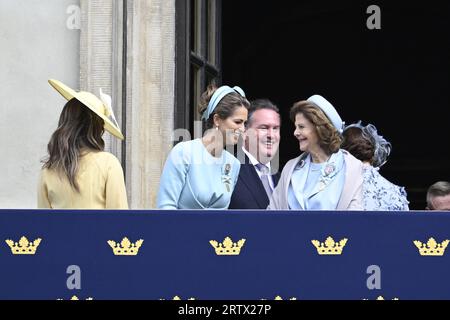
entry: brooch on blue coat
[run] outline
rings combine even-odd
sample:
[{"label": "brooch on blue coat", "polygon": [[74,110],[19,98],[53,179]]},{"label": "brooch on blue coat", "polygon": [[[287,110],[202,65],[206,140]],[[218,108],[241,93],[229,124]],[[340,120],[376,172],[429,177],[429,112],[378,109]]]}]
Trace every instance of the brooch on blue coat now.
[{"label": "brooch on blue coat", "polygon": [[331,181],[337,173],[336,166],[334,162],[330,162],[332,163],[328,163],[322,168],[321,173],[321,177],[319,183],[319,191],[322,191]]},{"label": "brooch on blue coat", "polygon": [[231,192],[231,164],[227,163],[224,167],[222,177],[222,183],[224,183],[227,190],[227,192]]},{"label": "brooch on blue coat", "polygon": [[304,161],[306,160],[301,159],[303,160],[299,160],[301,161],[297,164],[296,169],[299,169],[304,167],[306,162]]}]

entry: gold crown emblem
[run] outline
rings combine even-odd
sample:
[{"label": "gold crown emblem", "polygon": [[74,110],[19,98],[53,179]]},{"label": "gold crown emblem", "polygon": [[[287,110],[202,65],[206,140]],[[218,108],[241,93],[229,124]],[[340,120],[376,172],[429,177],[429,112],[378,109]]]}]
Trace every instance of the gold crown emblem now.
[{"label": "gold crown emblem", "polygon": [[139,253],[139,248],[141,247],[144,240],[140,239],[135,243],[131,243],[129,239],[126,237],[119,243],[114,242],[116,241],[109,240],[108,243],[113,250],[114,255],[119,256],[135,256]]},{"label": "gold crown emblem", "polygon": [[[178,296],[174,296],[172,300],[179,301],[184,300]],[[190,301],[192,300],[195,300],[195,298],[191,298],[193,297],[186,299]]]},{"label": "gold crown emblem", "polygon": [[[73,301],[79,301],[80,299],[75,295],[71,297],[70,300]],[[84,299],[88,301],[90,301],[94,299],[91,297]],[[62,301],[64,299],[57,299],[58,301]]]},{"label": "gold crown emblem", "polygon": [[[171,300],[176,301],[180,301],[185,299],[180,298],[182,297],[176,296]],[[190,301],[196,300],[195,298],[191,297],[191,298],[186,299]],[[166,299],[162,298],[158,300],[163,301]]]},{"label": "gold crown emblem", "polygon": [[[276,296],[274,300],[282,300],[284,299],[280,296]],[[288,300],[294,301],[292,300],[297,300],[297,298],[293,297]]]},{"label": "gold crown emblem", "polygon": [[419,249],[419,252],[421,256],[443,256],[447,247],[449,243],[449,240],[446,240],[441,243],[437,243],[435,239],[434,238],[430,238],[426,244],[421,242],[422,241],[415,240],[414,242],[415,246]]},{"label": "gold crown emblem", "polygon": [[[76,296],[74,296],[69,300],[73,301],[77,301],[81,300]],[[91,301],[94,299],[92,297],[89,297],[84,300]]]},{"label": "gold crown emblem", "polygon": [[[283,300],[283,299],[282,297],[278,295],[279,296],[277,296],[272,300]],[[297,300],[297,299],[296,297],[292,297],[290,298],[288,299],[292,301]],[[267,301],[269,299],[262,298],[264,299],[260,299],[263,300]]]},{"label": "gold crown emblem", "polygon": [[242,239],[240,240],[236,243],[233,242],[230,237],[226,237],[223,242],[224,243],[219,243],[215,240],[211,240],[210,243],[215,250],[216,254],[219,255],[239,255],[242,247],[243,247],[246,240],[247,239]]},{"label": "gold crown emblem", "polygon": [[[385,300],[383,296],[379,296],[379,298],[378,296],[376,300],[381,301]],[[391,300],[400,300],[398,298],[394,298]]]},{"label": "gold crown emblem", "polygon": [[348,240],[349,239],[345,238],[336,243],[333,238],[329,236],[325,241],[326,242],[322,243],[321,242],[317,240],[313,240],[311,241],[312,243],[316,248],[319,255],[341,255],[344,248]]},{"label": "gold crown emblem", "polygon": [[5,241],[11,249],[13,255],[34,255],[36,252],[37,248],[42,240],[42,239],[39,238],[32,242],[30,242],[27,238],[23,236],[18,242],[15,242],[11,240],[7,240]]},{"label": "gold crown emblem", "polygon": [[[381,301],[385,301],[385,298],[383,296],[379,296],[374,300]],[[398,298],[394,298],[391,300],[400,300]],[[366,301],[369,299],[362,299]]]}]

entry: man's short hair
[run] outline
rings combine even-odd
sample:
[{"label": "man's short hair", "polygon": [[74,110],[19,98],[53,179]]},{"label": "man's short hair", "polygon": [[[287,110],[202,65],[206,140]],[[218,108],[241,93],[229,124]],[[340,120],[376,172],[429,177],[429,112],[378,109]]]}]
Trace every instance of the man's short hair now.
[{"label": "man's short hair", "polygon": [[275,112],[279,115],[280,115],[278,107],[268,99],[257,99],[250,102],[250,107],[248,110],[248,119],[246,125],[248,127],[251,125],[252,117],[255,111],[263,109],[273,110]]},{"label": "man's short hair", "polygon": [[433,198],[437,197],[441,197],[445,196],[450,195],[450,182],[444,181],[440,181],[435,183],[428,188],[426,199],[427,201],[427,205],[429,209],[433,209],[432,200]]}]

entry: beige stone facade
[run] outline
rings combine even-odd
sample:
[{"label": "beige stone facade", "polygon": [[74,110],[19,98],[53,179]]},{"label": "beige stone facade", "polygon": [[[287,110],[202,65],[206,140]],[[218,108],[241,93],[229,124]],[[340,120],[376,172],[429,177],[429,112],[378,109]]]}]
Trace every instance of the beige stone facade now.
[{"label": "beige stone facade", "polygon": [[123,144],[114,139],[109,142],[109,149],[123,160],[130,207],[136,209],[155,208],[160,175],[168,152],[171,148],[172,134],[174,123],[175,37],[175,0],[128,0],[124,8],[124,0],[82,0],[81,59],[81,87],[95,92],[100,87],[109,88],[112,92],[118,120],[125,132],[126,140]]},{"label": "beige stone facade", "polygon": [[[38,123],[46,128],[41,135],[30,135],[26,144],[37,144],[39,149],[39,157],[22,159],[23,153],[15,152],[5,165],[2,160],[1,165],[13,168],[17,164],[17,173],[6,180],[0,181],[0,208],[36,208],[35,190],[39,169],[39,159],[45,155],[45,145],[56,125],[57,117],[63,100],[55,95],[46,83],[47,78],[56,77],[72,86],[98,94],[100,88],[112,95],[115,115],[125,134],[126,139],[123,143],[105,134],[107,150],[115,154],[122,162],[125,172],[129,204],[132,209],[155,209],[160,176],[167,154],[172,147],[174,121],[175,51],[175,0],[80,0],[74,5],[67,0],[65,6],[73,5],[80,8],[80,30],[76,31],[80,41],[76,54],[80,56],[69,76],[64,68],[66,77],[49,69],[56,62],[49,59],[42,62],[42,79],[37,80],[46,97],[54,97],[52,118],[42,115],[43,119],[37,114],[24,119],[30,123],[21,123],[22,128]],[[66,42],[53,43],[54,32],[44,33],[49,47],[67,46]],[[67,17],[63,6],[55,15],[61,14],[63,23]],[[24,0],[18,0],[17,5],[8,0],[8,5],[19,7]],[[9,114],[8,106],[2,106],[2,115]],[[45,0],[45,6],[52,6],[52,0]],[[21,192],[21,196],[11,199],[11,195]],[[23,55],[34,55],[32,51]],[[60,37],[67,37],[63,32]],[[1,96],[7,96],[4,91]],[[29,170],[22,174],[22,170]]]}]

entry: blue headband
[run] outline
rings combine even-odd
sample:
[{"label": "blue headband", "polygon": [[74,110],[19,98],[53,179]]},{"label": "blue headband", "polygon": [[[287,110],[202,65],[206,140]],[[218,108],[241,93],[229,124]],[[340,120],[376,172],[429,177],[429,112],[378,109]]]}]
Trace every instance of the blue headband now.
[{"label": "blue headband", "polygon": [[223,98],[227,95],[231,93],[238,93],[243,97],[245,98],[245,93],[240,87],[236,86],[232,88],[228,86],[222,86],[216,90],[210,100],[207,108],[203,114],[202,119],[207,120],[208,120],[211,115],[214,111],[217,106]]}]

